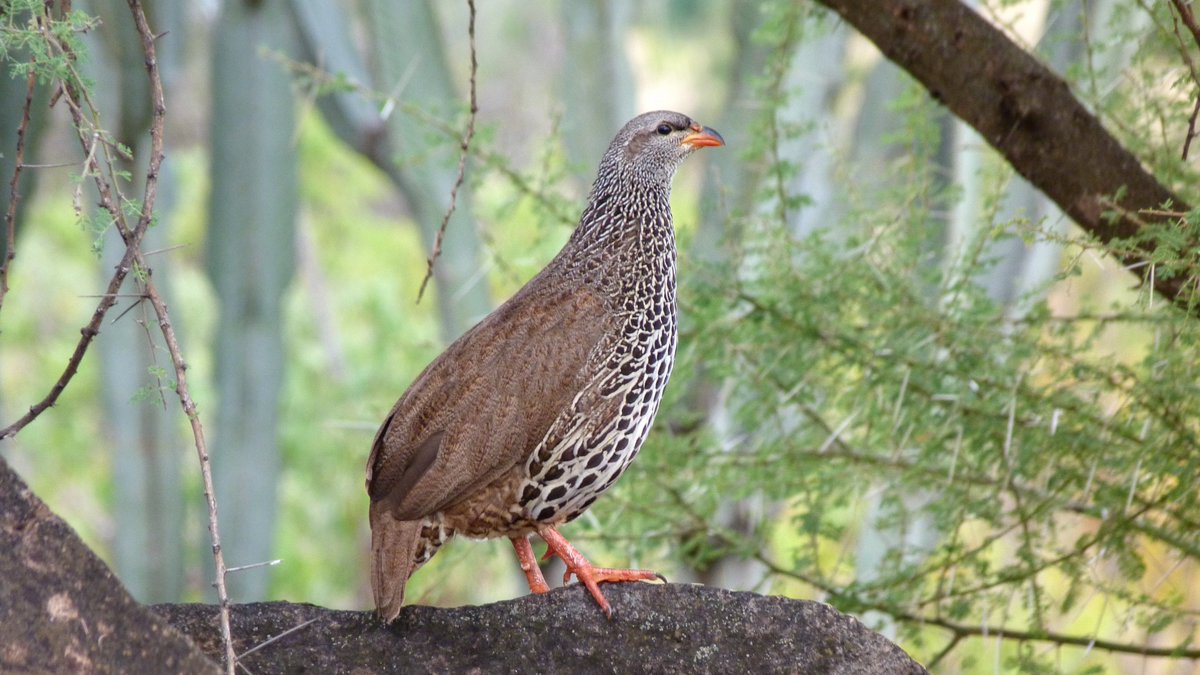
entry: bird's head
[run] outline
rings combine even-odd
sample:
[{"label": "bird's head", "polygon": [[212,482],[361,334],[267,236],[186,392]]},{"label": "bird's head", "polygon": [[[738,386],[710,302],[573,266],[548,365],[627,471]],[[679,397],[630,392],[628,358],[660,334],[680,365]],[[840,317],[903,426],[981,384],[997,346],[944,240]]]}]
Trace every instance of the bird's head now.
[{"label": "bird's head", "polygon": [[669,187],[672,178],[681,161],[700,147],[725,145],[723,139],[718,132],[695,121],[686,115],[670,111],[655,111],[642,114],[629,121],[617,134],[606,153],[601,165],[600,178],[604,178],[608,172],[625,180],[654,186]]}]

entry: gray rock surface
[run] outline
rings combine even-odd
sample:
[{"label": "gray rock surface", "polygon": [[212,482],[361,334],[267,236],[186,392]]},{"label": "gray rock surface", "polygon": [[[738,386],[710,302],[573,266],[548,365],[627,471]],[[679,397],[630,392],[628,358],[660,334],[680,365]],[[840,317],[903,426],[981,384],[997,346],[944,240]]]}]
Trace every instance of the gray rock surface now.
[{"label": "gray rock surface", "polygon": [[24,483],[0,456],[0,673],[218,673],[218,668],[185,637],[132,598],[108,568]]},{"label": "gray rock surface", "polygon": [[[901,650],[854,619],[822,604],[697,586],[635,583],[603,586],[616,614],[608,621],[579,585],[484,606],[452,608],[405,606],[395,624],[385,625],[369,612],[343,611],[283,602],[240,605],[233,608],[233,635],[246,672],[261,675],[280,673],[643,673],[925,673]],[[158,605],[148,608],[136,603],[102,561],[31,491],[0,457],[0,673],[217,673],[221,650],[216,607],[207,605]]]},{"label": "gray rock surface", "polygon": [[[232,626],[239,654],[295,627],[304,626],[246,656],[243,662],[254,675],[281,673],[707,673],[925,673],[924,669],[893,644],[850,617],[824,604],[688,585],[635,583],[603,586],[616,614],[609,622],[579,585],[489,605],[452,608],[406,606],[395,623],[387,627],[369,612],[335,611],[314,606],[278,602],[235,606]],[[215,607],[202,605],[156,605],[154,609],[211,655],[220,653]]]}]

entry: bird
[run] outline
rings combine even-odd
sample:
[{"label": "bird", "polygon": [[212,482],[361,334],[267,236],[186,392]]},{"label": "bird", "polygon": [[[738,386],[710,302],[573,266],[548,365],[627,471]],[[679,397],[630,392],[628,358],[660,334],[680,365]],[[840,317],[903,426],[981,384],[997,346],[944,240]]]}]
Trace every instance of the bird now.
[{"label": "bird", "polygon": [[650,571],[593,567],[558,531],[559,527],[582,514],[626,469],[645,441],[671,373],[677,344],[676,249],[669,198],[673,176],[683,160],[700,148],[725,145],[721,134],[679,112],[655,111],[638,115],[620,129],[604,154],[578,225],[558,254],[520,290],[455,341],[417,376],[388,414],[374,438],[365,473],[372,541],[371,583],[378,616],[389,623],[399,616],[407,580],[453,535],[477,539],[509,537],[532,593],[549,591],[529,539],[535,534],[547,543],[546,557],[557,556],[566,564],[565,585],[574,574],[610,620],[613,612],[598,583],[649,580],[660,576]]}]

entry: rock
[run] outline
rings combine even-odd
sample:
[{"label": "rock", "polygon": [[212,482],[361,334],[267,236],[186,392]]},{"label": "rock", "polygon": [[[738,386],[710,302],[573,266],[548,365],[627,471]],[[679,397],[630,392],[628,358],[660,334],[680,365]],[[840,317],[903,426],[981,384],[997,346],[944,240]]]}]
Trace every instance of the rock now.
[{"label": "rock", "polygon": [[106,565],[24,483],[0,457],[0,672],[76,673],[216,673],[220,670],[194,644],[130,596]]},{"label": "rock", "polygon": [[[284,602],[238,605],[233,608],[233,635],[244,666],[255,675],[278,673],[581,672],[925,673],[901,649],[853,619],[823,604],[688,585],[635,583],[603,586],[616,614],[607,620],[579,585],[484,606],[452,608],[404,606],[396,623],[386,626],[370,612],[341,611]],[[30,490],[0,457],[0,672],[107,673],[217,673],[222,651],[215,605],[158,605],[147,608],[135,602],[103,562]]]},{"label": "rock", "polygon": [[[603,586],[614,609],[614,619],[607,620],[581,586],[575,585],[538,596],[531,595],[489,605],[452,608],[405,606],[396,622],[388,627],[369,612],[331,610],[315,606],[280,602],[236,605],[232,619],[237,653],[242,653],[287,631],[296,630],[248,654],[242,662],[255,675],[309,672],[376,673],[629,672],[878,673],[898,674],[927,672],[896,646],[852,618],[824,604],[689,585],[635,583]],[[221,649],[215,607],[204,605],[157,605],[152,608],[216,659]]]}]

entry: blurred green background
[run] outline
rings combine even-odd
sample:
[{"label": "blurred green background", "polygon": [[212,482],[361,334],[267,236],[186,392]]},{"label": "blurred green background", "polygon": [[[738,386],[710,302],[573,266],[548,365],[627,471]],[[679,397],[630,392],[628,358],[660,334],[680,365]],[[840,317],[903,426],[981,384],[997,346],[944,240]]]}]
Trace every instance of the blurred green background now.
[{"label": "blurred green background", "polygon": [[[565,533],[598,564],[656,568],[669,578],[825,601],[861,617],[941,672],[1191,672],[1193,661],[1087,648],[1088,638],[1130,645],[1196,645],[1200,598],[1198,321],[1150,296],[1125,269],[860,36],[813,4],[788,2],[479,1],[477,24],[479,130],[430,294],[416,302],[433,236],[448,202],[465,122],[469,56],[466,2],[148,2],[166,84],[167,151],[157,223],[145,248],[182,337],[193,395],[210,436],[227,564],[281,563],[230,577],[234,602],[277,598],[347,609],[368,609],[365,462],[376,427],[411,380],[442,348],[549,262],[573,228],[603,148],[628,117],[657,107],[680,110],[723,133],[727,147],[692,158],[676,178],[673,206],[680,238],[680,357],[654,432],[625,479]],[[0,451],[144,602],[211,601],[209,546],[197,464],[150,308],[122,299],[62,399]],[[28,163],[62,166],[31,169],[0,326],[0,424],[9,424],[57,380],[122,246],[90,209],[69,118],[40,85]],[[1075,92],[1166,185],[1191,197],[1196,162],[1179,158],[1197,86],[1186,57],[1197,57],[1167,2],[980,2],[978,9],[1071,82]],[[81,37],[101,125],[144,160],[147,101],[140,55],[123,2],[74,3],[99,22]],[[411,580],[409,602],[446,606],[502,600],[528,591],[507,542],[453,542]],[[3,177],[12,176],[11,122],[23,102],[25,79],[6,75],[26,58],[12,40],[35,8],[14,4],[5,13]],[[1192,251],[1157,261],[1165,273],[1195,273]],[[1024,632],[1027,639],[997,639],[995,626]],[[985,639],[946,626],[984,628]]]}]

